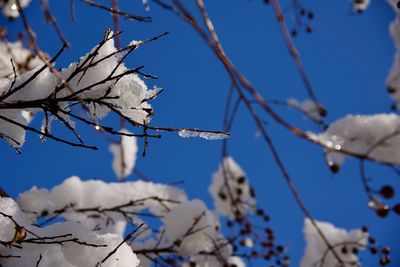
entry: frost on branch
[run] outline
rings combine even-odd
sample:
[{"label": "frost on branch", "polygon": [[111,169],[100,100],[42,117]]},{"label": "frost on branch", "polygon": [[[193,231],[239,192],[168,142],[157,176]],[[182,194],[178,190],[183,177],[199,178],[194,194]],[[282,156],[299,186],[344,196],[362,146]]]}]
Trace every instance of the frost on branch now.
[{"label": "frost on branch", "polygon": [[381,162],[397,165],[400,164],[400,117],[395,114],[377,114],[375,115],[349,115],[336,121],[329,126],[326,131],[318,135],[310,133],[310,137],[321,143],[329,149],[326,152],[326,157],[329,165],[342,163],[345,155],[339,152],[343,150],[349,153],[364,157]]},{"label": "frost on branch", "polygon": [[218,213],[232,218],[236,217],[240,217],[244,215],[249,211],[253,212],[256,207],[253,190],[250,185],[245,173],[233,159],[232,157],[225,157],[217,172],[213,173],[212,182],[208,190],[212,196]]},{"label": "frost on branch", "polygon": [[231,136],[227,133],[223,132],[218,133],[212,132],[203,131],[197,130],[183,129],[178,132],[179,136],[184,138],[197,137],[203,138],[207,140],[219,140],[228,138]]},{"label": "frost on branch", "polygon": [[[113,158],[112,167],[117,177],[121,180],[123,180],[132,173],[133,167],[134,169],[138,149],[136,137],[132,136],[126,136],[122,135],[120,142],[116,143],[112,143],[109,148],[110,152],[113,154]],[[121,132],[129,134],[131,133],[125,129],[121,129]]]},{"label": "frost on branch", "polygon": [[[14,18],[19,16],[18,8],[16,2],[16,0],[0,0],[0,8],[1,8],[4,15],[10,18]],[[19,4],[20,4],[22,8],[24,8],[29,4],[31,0],[19,0]]]},{"label": "frost on branch", "polygon": [[[135,73],[131,73],[124,65],[121,61],[122,55],[117,53],[117,50],[114,45],[113,33],[111,31],[107,37],[107,41],[97,46],[88,54],[62,71],[63,76],[67,79],[70,77],[69,84],[72,88],[74,92],[80,92],[76,95],[83,99],[103,99],[100,103],[93,101],[87,105],[93,115],[100,119],[106,116],[112,107],[117,109],[123,115],[136,122],[141,123],[149,121],[149,114],[151,114],[151,106],[145,101],[154,97],[154,91],[147,91],[147,86]],[[68,88],[64,88],[64,93],[69,95]],[[78,75],[74,74],[77,70],[81,70]]]},{"label": "frost on branch", "polygon": [[[43,64],[38,57],[34,56],[31,51],[23,47],[21,42],[19,41],[13,43],[4,41],[0,41],[0,78],[11,78],[14,76],[13,63],[17,74],[21,74],[29,70],[31,70]],[[12,59],[13,65],[11,62]]]},{"label": "frost on branch", "polygon": [[[18,75],[42,65],[41,61],[36,57],[27,49],[23,48],[21,42],[12,43],[0,41],[0,93],[4,93],[6,89],[10,89],[14,75]],[[25,140],[25,130],[21,127],[4,120],[0,120],[0,136],[4,139],[11,145],[14,147],[21,147]],[[32,112],[13,110],[1,110],[0,115],[1,115],[15,122],[25,126],[32,120]]]},{"label": "frost on branch", "polygon": [[[54,219],[65,220],[62,226],[68,231],[75,233],[68,225],[77,225],[89,233],[79,235],[83,237],[90,234],[97,237],[96,244],[107,244],[111,242],[105,238],[109,236],[120,241],[129,226],[145,225],[139,233],[127,243],[131,245],[131,249],[141,260],[141,267],[149,266],[151,262],[157,263],[162,262],[165,257],[170,257],[184,266],[188,262],[194,262],[201,266],[225,266],[226,263],[237,262],[240,266],[244,266],[238,258],[232,256],[232,244],[221,234],[218,217],[207,208],[201,200],[188,201],[184,192],[172,186],[156,184],[142,181],[119,183],[106,183],[99,181],[91,180],[83,182],[78,177],[71,177],[62,184],[50,190],[34,188],[20,195],[17,201],[23,212],[24,221],[26,225],[37,223],[46,229],[51,229],[59,224],[48,226]],[[146,220],[149,216],[158,219],[159,223],[155,226]],[[120,265],[114,266],[133,266],[120,261]],[[11,212],[17,219],[17,214]],[[115,241],[112,246],[119,242]]]},{"label": "frost on branch", "polygon": [[[337,254],[342,260],[344,263],[343,267],[360,266],[360,264],[356,255],[358,251],[364,249],[367,245],[368,234],[360,229],[349,231],[339,228],[337,228],[333,225],[327,222],[321,222],[315,221]],[[304,229],[303,229],[307,245],[305,253],[301,261],[300,267],[312,267],[316,266],[331,267],[339,266],[338,261],[331,250],[327,246],[309,219],[305,219],[304,225]]]},{"label": "frost on branch", "polygon": [[316,104],[316,102],[309,99],[305,100],[301,102],[294,98],[290,98],[287,102],[289,107],[297,109],[304,113],[306,116],[320,123],[323,121],[323,117],[326,115],[326,111],[320,105]]},{"label": "frost on branch", "polygon": [[[121,115],[132,124],[139,124],[148,123],[152,114],[152,108],[146,101],[153,98],[160,92],[160,89],[148,90],[146,85],[136,74],[140,68],[134,69],[127,69],[122,61],[128,53],[134,50],[136,46],[128,47],[118,51],[114,46],[113,33],[109,32],[105,37],[92,51],[75,63],[70,64],[68,68],[63,69],[58,73],[63,77],[62,81],[45,65],[41,64],[41,66],[17,76],[16,80],[9,78],[0,79],[0,99],[2,107],[0,114],[0,136],[15,148],[20,148],[23,144],[28,122],[21,116],[21,110],[35,113],[42,111],[46,114],[40,132],[44,136],[50,137],[51,122],[55,119],[59,120],[74,133],[81,145],[83,142],[75,131],[75,124],[71,117],[89,124],[98,126],[96,119],[104,118],[110,111]],[[81,105],[89,114],[92,122],[75,113],[71,106]],[[116,132],[105,128],[101,128],[114,134]],[[37,129],[29,129],[38,133]]]},{"label": "frost on branch", "polygon": [[107,183],[97,180],[82,181],[77,177],[72,177],[66,180],[61,185],[54,187],[51,191],[34,187],[31,190],[21,194],[17,201],[22,209],[34,215],[34,219],[43,216],[50,218],[61,217],[67,220],[81,223],[91,229],[97,229],[96,232],[105,233],[115,233],[122,236],[128,221],[133,222],[139,219],[141,212],[148,210],[156,216],[163,216],[174,206],[181,202],[186,201],[186,195],[180,190],[174,187],[166,185],[156,184],[149,182],[140,181],[120,183]]},{"label": "frost on branch", "polygon": [[[231,262],[240,262],[240,260],[231,257],[232,253],[232,248],[228,240],[225,239],[220,232],[220,226],[216,215],[209,211],[203,202],[199,200],[193,200],[174,207],[163,219],[164,225],[160,228],[158,240],[148,240],[145,244],[133,243],[132,246],[137,253],[148,258],[156,258],[160,253],[164,252],[175,253],[182,256],[187,257],[192,264],[175,265],[178,266],[197,266],[206,267],[210,266],[219,267]],[[149,251],[147,254],[142,251]],[[153,260],[156,264],[158,260]],[[150,266],[145,264],[143,267]]]},{"label": "frost on branch", "polygon": [[[21,147],[25,141],[25,129],[19,126],[4,120],[0,120],[0,137],[8,142],[12,146],[16,148]],[[27,125],[29,122],[26,117],[24,117],[22,111],[6,110],[2,110],[0,113],[2,117],[3,116],[19,124],[23,125]]]},{"label": "frost on branch", "polygon": [[[32,225],[30,219],[23,213],[15,202],[9,198],[0,198],[0,225],[2,230],[0,234],[0,256],[10,256],[8,257],[0,257],[2,266],[18,267],[21,266],[36,266],[33,264],[40,262],[37,266],[46,267],[62,266],[69,267],[91,267],[102,261],[109,253],[122,242],[122,238],[115,234],[99,234],[92,231],[80,223],[66,222],[57,223],[47,227],[39,227]],[[104,262],[101,266],[114,267],[125,267],[138,266],[139,262],[136,256],[132,251],[127,244],[122,244],[116,252]]]},{"label": "frost on branch", "polygon": [[184,236],[184,239],[179,241],[178,251],[184,255],[195,255],[202,251],[213,251],[220,238],[219,233],[219,224],[216,217],[208,210],[202,201],[198,200],[194,200],[189,202],[181,204],[170,211],[164,219],[165,225],[165,238],[172,243]]}]

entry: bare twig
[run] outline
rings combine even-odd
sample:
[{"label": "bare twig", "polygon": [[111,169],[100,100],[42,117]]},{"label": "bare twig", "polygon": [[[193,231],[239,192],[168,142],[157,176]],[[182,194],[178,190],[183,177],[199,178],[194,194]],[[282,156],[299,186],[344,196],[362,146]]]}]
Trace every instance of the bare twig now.
[{"label": "bare twig", "polygon": [[123,17],[127,19],[131,19],[136,20],[142,22],[151,22],[151,18],[149,17],[144,17],[135,15],[125,12],[120,11],[117,9],[111,8],[103,5],[97,2],[90,0],[80,0],[92,6],[97,7],[101,9],[105,10],[114,14],[118,14],[118,15]]}]

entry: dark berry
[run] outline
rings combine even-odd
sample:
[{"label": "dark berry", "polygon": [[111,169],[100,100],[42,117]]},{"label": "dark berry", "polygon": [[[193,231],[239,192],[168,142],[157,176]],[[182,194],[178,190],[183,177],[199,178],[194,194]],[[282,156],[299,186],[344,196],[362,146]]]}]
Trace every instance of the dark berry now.
[{"label": "dark berry", "polygon": [[318,105],[318,112],[320,116],[325,117],[326,117],[327,113],[326,109],[320,105]]},{"label": "dark berry", "polygon": [[387,254],[385,255],[389,254],[391,250],[390,247],[384,246],[386,247],[383,247],[381,251],[383,252],[381,253]]},{"label": "dark berry", "polygon": [[280,253],[282,253],[284,250],[283,246],[279,245],[277,247],[276,245],[276,250]]},{"label": "dark berry", "polygon": [[380,208],[376,210],[376,212],[378,216],[383,218],[387,216],[389,213],[389,209],[384,208]]},{"label": "dark berry", "polygon": [[237,180],[237,181],[239,184],[243,184],[245,182],[246,178],[244,176],[240,176]]},{"label": "dark berry", "polygon": [[384,197],[388,199],[392,198],[394,195],[394,190],[392,186],[386,185],[387,186],[383,186],[380,191],[380,194]]},{"label": "dark berry", "polygon": [[391,94],[396,92],[396,88],[392,86],[389,85],[387,89],[388,93],[392,93]]},{"label": "dark berry", "polygon": [[396,204],[393,208],[394,212],[398,215],[400,215],[400,203],[398,204]]},{"label": "dark berry", "polygon": [[377,251],[376,247],[370,247],[370,249],[369,249],[372,254],[376,254],[377,252]]},{"label": "dark berry", "polygon": [[273,232],[272,228],[266,228],[265,231],[268,235],[272,235],[273,233]]},{"label": "dark berry", "polygon": [[242,195],[243,191],[241,188],[236,188],[236,192],[238,195]]},{"label": "dark berry", "polygon": [[380,265],[383,266],[384,266],[390,263],[391,259],[391,258],[387,256],[388,257],[381,258],[380,261]]},{"label": "dark berry", "polygon": [[338,164],[334,163],[333,163],[329,165],[329,167],[332,173],[336,173],[339,172],[340,168],[340,166]]}]

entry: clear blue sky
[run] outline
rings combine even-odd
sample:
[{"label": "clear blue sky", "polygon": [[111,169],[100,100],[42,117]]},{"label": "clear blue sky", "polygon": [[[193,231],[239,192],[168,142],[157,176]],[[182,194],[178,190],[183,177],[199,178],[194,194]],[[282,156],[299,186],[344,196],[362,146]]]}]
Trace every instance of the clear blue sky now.
[{"label": "clear blue sky", "polygon": [[[370,114],[390,111],[391,100],[386,92],[385,80],[394,56],[394,46],[388,34],[388,26],[395,16],[385,1],[374,1],[364,15],[351,14],[350,1],[316,1],[308,0],[303,3],[316,14],[312,25],[315,31],[311,35],[302,31],[296,39],[306,69],[320,99],[328,111],[327,123],[350,113]],[[157,115],[153,120],[153,125],[164,126],[222,129],[224,103],[230,83],[222,66],[207,47],[190,27],[173,15],[152,3],[150,14],[154,22],[149,24],[122,20],[122,43],[148,38],[169,30],[171,34],[159,41],[146,45],[132,54],[126,63],[130,67],[145,65],[145,71],[158,75],[159,79],[147,84],[162,86],[166,91],[152,103]],[[386,219],[379,218],[366,206],[367,198],[359,178],[357,160],[347,160],[340,173],[333,176],[325,165],[321,148],[296,138],[266,117],[270,123],[267,127],[306,205],[318,220],[328,221],[349,229],[368,225],[373,235],[381,242],[399,249],[399,218],[392,214]],[[282,39],[271,7],[263,5],[261,0],[213,1],[207,0],[206,5],[227,54],[265,98],[285,100],[293,96],[303,101],[307,96]],[[79,175],[82,179],[99,178],[108,181],[116,180],[111,168],[111,158],[107,141],[83,125],[78,125],[78,130],[87,142],[99,146],[99,152],[73,148],[51,141],[42,144],[37,136],[29,134],[20,156],[5,144],[0,144],[2,159],[0,166],[1,186],[14,196],[34,185],[41,187],[52,187],[72,175]],[[240,109],[229,144],[230,153],[246,172],[257,192],[259,205],[269,213],[279,241],[288,246],[293,262],[292,266],[297,266],[305,246],[302,233],[303,215],[296,205],[263,140],[255,137],[256,127],[245,109]],[[184,180],[183,186],[191,198],[204,198],[212,209],[212,203],[207,191],[211,176],[218,166],[221,154],[221,142],[179,138],[176,134],[164,134],[162,140],[151,140],[147,156],[137,160],[137,168],[152,180],[166,183]],[[49,1],[61,28],[72,45],[57,62],[58,67],[65,66],[90,50],[102,37],[105,28],[112,27],[112,16],[101,10],[89,7],[77,1],[77,23],[70,22],[69,1]],[[25,9],[43,49],[52,55],[61,47],[51,27],[44,24],[41,10],[36,3]],[[399,178],[385,168],[368,163],[368,172],[376,188],[389,182],[399,189]],[[305,129],[319,131],[317,127],[295,112],[277,108],[285,118]],[[137,14],[145,13],[139,1],[121,1],[122,8]],[[363,253],[364,266],[377,266],[377,258],[365,257],[368,253]],[[393,266],[400,266],[400,253],[393,251]],[[21,28],[20,22],[8,24],[10,32]],[[58,123],[54,133],[68,134]],[[33,125],[39,125],[41,118],[36,118]],[[117,122],[116,117],[106,120]]]}]

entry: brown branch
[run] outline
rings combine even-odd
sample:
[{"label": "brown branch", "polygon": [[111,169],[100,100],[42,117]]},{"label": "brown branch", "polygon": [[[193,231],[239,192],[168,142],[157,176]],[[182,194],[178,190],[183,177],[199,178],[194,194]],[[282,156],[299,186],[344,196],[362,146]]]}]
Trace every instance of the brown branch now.
[{"label": "brown branch", "polygon": [[0,114],[0,119],[1,119],[17,126],[18,126],[23,129],[29,131],[45,136],[56,141],[70,145],[74,147],[79,147],[86,148],[90,149],[97,150],[97,147],[95,146],[90,146],[78,143],[71,142],[57,137],[47,132],[42,132],[32,127],[24,125],[20,123],[10,119],[1,115]]},{"label": "brown branch", "polygon": [[[4,101],[5,99],[19,91],[29,84],[31,82],[47,68],[49,66],[46,64],[32,74],[28,79],[18,86],[14,88],[11,91],[12,85],[9,91],[0,96],[0,101]],[[58,51],[54,57],[49,61],[47,61],[51,64],[54,63],[56,59],[60,56],[67,46],[66,44],[63,44],[62,48]]]},{"label": "brown branch", "polygon": [[92,6],[97,7],[101,9],[105,10],[114,14],[118,14],[118,15],[123,17],[127,19],[131,19],[136,20],[142,22],[151,22],[151,18],[149,17],[144,17],[135,15],[125,12],[120,11],[116,9],[105,6],[97,2],[90,0],[80,0]]},{"label": "brown branch", "polygon": [[69,47],[70,46],[68,41],[67,41],[58,25],[56,20],[54,16],[51,13],[50,9],[48,5],[48,1],[46,0],[40,0],[40,4],[43,10],[46,22],[50,23],[53,27],[57,34],[59,39],[60,39],[61,43],[65,44]]},{"label": "brown branch", "polygon": [[42,254],[40,254],[39,257],[38,261],[37,261],[35,266],[38,267],[39,267],[39,265],[42,259]]},{"label": "brown branch", "polygon": [[307,93],[309,97],[316,105],[322,109],[324,109],[319,102],[314,92],[314,90],[310,80],[309,79],[301,60],[300,54],[297,49],[292,39],[287,26],[284,15],[280,6],[280,0],[271,0],[272,5],[278,21],[280,30],[290,54],[294,61],[296,67],[305,86]]},{"label": "brown branch", "polygon": [[[257,114],[252,107],[250,102],[243,92],[240,85],[242,85],[255,99],[264,109],[269,114],[279,123],[289,129],[297,135],[307,139],[310,139],[308,135],[294,128],[273,111],[265,101],[253,87],[239,72],[234,66],[224,52],[220,44],[211,21],[206,11],[204,4],[202,0],[196,0],[196,3],[201,13],[202,18],[209,35],[204,31],[192,15],[187,10],[183,5],[180,0],[173,0],[174,5],[180,13],[180,17],[186,17],[185,21],[191,25],[209,45],[215,53],[217,57],[225,67],[233,83],[235,88],[246,105],[257,126],[263,135],[264,138],[273,155],[274,159],[278,166],[289,187],[290,190],[295,198],[296,202],[302,211],[311,221],[319,234],[328,247],[332,246],[321,230],[318,226],[308,210],[303,203],[298,193],[296,188],[287,172],[273,143],[266,131],[265,131],[263,123],[259,118]],[[333,253],[339,262],[343,262],[337,254]]]}]

